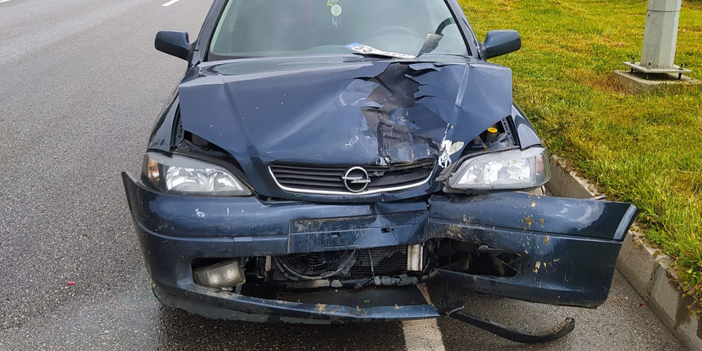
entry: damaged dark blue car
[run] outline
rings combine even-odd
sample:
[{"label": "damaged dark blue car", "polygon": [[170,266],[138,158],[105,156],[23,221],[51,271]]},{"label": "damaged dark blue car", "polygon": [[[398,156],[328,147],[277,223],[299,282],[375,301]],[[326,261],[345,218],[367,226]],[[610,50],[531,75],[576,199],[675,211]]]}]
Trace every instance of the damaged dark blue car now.
[{"label": "damaged dark blue car", "polygon": [[139,181],[123,173],[124,186],[156,297],[165,305],[213,318],[263,322],[331,323],[433,318],[450,314],[476,324],[489,323],[457,312],[461,305],[430,305],[415,286],[438,277],[465,290],[547,304],[595,307],[606,301],[620,248],[637,210],[624,203],[543,196],[543,186],[550,178],[548,155],[531,125],[512,101],[512,71],[485,60],[520,49],[521,39],[515,31],[491,31],[480,44],[456,0],[215,0],[197,39],[191,44],[185,32],[158,32],[155,48],[188,61],[188,70],[153,130]]}]

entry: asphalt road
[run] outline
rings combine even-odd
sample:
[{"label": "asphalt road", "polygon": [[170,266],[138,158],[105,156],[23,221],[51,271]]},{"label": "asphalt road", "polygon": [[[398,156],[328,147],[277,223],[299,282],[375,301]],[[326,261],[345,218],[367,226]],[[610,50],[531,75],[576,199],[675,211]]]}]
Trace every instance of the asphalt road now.
[{"label": "asphalt road", "polygon": [[[254,325],[212,321],[160,307],[151,294],[148,279],[133,231],[119,177],[119,171],[137,172],[150,130],[169,94],[185,70],[185,62],[154,51],[153,38],[158,29],[188,30],[194,38],[211,2],[199,0],[181,0],[164,7],[165,0],[62,0],[0,0],[0,350],[24,350],[35,349],[80,350],[226,349],[235,350],[394,350],[434,348],[452,350],[678,350],[682,348],[620,275],[616,275],[611,296],[605,305],[595,310],[550,307],[451,291],[451,298],[464,298],[469,310],[516,327],[533,330],[551,326],[569,315],[576,318],[578,325],[570,337],[545,345],[524,346],[512,343],[455,321],[336,326]],[[433,284],[428,289],[433,301],[440,300],[440,286]]]}]

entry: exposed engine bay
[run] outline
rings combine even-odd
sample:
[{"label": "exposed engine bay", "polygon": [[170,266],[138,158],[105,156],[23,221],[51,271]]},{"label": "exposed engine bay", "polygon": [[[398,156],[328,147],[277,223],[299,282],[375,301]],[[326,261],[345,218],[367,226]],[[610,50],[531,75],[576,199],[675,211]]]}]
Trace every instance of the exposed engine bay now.
[{"label": "exposed engine bay", "polygon": [[[435,268],[440,267],[450,270],[475,275],[506,277],[514,277],[518,272],[522,262],[520,253],[512,253],[490,248],[484,245],[475,245],[449,239],[427,241],[424,245],[406,246],[291,254],[282,256],[251,257],[231,260],[195,259],[192,265],[196,282],[205,286],[218,287],[227,290],[235,289],[244,294],[263,297],[286,290],[333,288],[359,289],[371,286],[403,286],[416,285],[437,276]],[[221,267],[223,263],[236,273],[227,273],[223,270],[221,275],[204,276],[199,273],[213,267]],[[227,275],[237,278],[230,280],[225,279]]]}]

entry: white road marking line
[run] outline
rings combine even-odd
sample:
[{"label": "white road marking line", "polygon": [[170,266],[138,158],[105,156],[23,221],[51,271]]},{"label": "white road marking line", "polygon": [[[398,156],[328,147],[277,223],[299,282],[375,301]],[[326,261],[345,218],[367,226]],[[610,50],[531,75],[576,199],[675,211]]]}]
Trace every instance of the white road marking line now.
[{"label": "white road marking line", "polygon": [[181,0],[171,0],[161,5],[163,7],[167,7],[172,5],[176,3]]},{"label": "white road marking line", "polygon": [[11,1],[12,0],[0,0],[0,3],[3,3]]},{"label": "white road marking line", "polygon": [[[407,351],[445,351],[442,335],[437,323],[437,319],[429,319],[427,320],[421,320],[403,321],[403,331],[405,340],[405,344]],[[418,286],[428,303],[431,303],[428,292],[426,290],[426,286],[423,284]]]}]

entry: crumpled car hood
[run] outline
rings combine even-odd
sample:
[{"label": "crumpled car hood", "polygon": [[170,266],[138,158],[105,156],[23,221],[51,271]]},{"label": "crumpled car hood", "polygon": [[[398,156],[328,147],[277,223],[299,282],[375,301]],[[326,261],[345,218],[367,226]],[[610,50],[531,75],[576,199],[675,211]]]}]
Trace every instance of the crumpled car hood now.
[{"label": "crumpled car hood", "polygon": [[380,165],[410,162],[426,158],[440,159],[441,154],[455,162],[460,156],[463,146],[490,126],[509,115],[512,107],[512,74],[508,68],[479,61],[423,62],[353,60],[328,57],[323,59],[247,59],[223,62],[207,62],[193,68],[179,86],[182,125],[184,129],[217,145],[238,158],[256,158],[265,163],[277,161],[311,164]]}]

